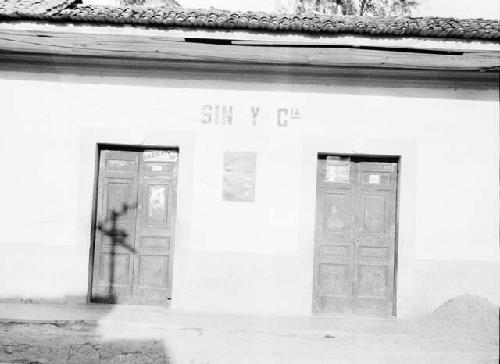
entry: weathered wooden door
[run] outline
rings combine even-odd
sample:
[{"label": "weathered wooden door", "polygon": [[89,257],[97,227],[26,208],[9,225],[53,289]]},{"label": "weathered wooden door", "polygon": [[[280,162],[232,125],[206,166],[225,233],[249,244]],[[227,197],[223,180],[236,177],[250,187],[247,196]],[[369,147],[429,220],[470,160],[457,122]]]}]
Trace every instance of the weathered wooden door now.
[{"label": "weathered wooden door", "polygon": [[177,151],[151,150],[140,151],[118,150],[101,150],[100,155],[98,178],[97,209],[97,220],[95,232],[94,256],[91,298],[95,302],[142,304],[166,304],[171,296],[173,232],[175,221],[176,197]]},{"label": "weathered wooden door", "polygon": [[396,216],[397,162],[375,162],[365,158],[325,157],[318,159],[317,180],[316,224],[314,264],[314,285],[313,308],[314,312],[351,313],[362,313],[389,316],[394,314]]}]

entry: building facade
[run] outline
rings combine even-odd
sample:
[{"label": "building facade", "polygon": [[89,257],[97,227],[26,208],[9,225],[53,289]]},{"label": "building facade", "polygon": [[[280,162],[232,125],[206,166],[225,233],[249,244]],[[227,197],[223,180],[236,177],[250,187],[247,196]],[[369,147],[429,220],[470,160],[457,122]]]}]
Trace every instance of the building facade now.
[{"label": "building facade", "polygon": [[66,2],[47,2],[45,7],[24,4],[0,9],[0,91],[2,107],[0,142],[3,163],[1,184],[0,299],[22,301],[171,305],[172,309],[218,312],[297,315],[316,313],[348,313],[403,317],[425,314],[447,299],[463,293],[477,294],[499,303],[498,264],[499,198],[498,21],[408,18],[404,19],[299,18],[170,10],[93,7]]}]

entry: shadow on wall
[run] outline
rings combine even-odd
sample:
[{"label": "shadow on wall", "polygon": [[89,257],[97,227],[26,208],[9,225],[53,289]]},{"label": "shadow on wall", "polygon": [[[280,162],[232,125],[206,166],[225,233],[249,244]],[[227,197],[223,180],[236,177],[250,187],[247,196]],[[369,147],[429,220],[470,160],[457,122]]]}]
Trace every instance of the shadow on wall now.
[{"label": "shadow on wall", "polygon": [[[101,282],[105,289],[102,296],[93,295],[92,302],[108,304],[85,305],[88,297],[78,296],[66,296],[62,298],[42,298],[2,297],[0,304],[0,362],[59,363],[97,363],[101,362],[146,363],[172,363],[160,332],[136,335],[138,328],[137,323],[131,322],[116,328],[112,313],[124,306],[111,305],[121,300],[116,291],[116,255],[125,251],[133,255],[136,249],[127,244],[128,232],[120,226],[119,219],[137,206],[124,203],[119,210],[112,210],[107,219],[98,223],[97,228],[104,237],[107,243],[105,248],[109,258],[107,262],[107,271],[104,277],[106,282]],[[122,331],[125,326],[127,335]],[[129,305],[131,313],[134,308]]]},{"label": "shadow on wall", "polygon": [[[115,258],[120,255],[126,253],[132,255],[136,253],[134,247],[127,243],[129,234],[120,221],[126,214],[136,208],[137,204],[129,204],[123,203],[119,209],[113,209],[106,219],[97,223],[97,229],[106,242],[102,250],[106,254],[107,258],[104,263],[105,267],[98,272],[99,289],[92,293],[91,302],[111,304],[116,303],[130,303],[122,299],[123,295],[118,294],[120,289],[123,285],[119,280],[120,270],[117,271],[117,262]],[[82,305],[89,303],[87,294],[75,295],[61,294],[53,296],[41,295],[36,294],[32,295],[0,296],[0,303],[14,304],[19,303],[27,304]],[[29,264],[23,269],[29,269]]]},{"label": "shadow on wall", "polygon": [[109,251],[108,267],[107,282],[105,282],[105,287],[106,295],[101,295],[92,293],[92,297],[91,301],[97,303],[104,303],[113,304],[118,303],[119,300],[115,291],[116,262],[115,258],[117,254],[117,250],[120,249],[124,250],[130,254],[137,253],[133,246],[127,244],[127,238],[129,235],[125,229],[119,227],[118,222],[121,217],[126,215],[129,211],[136,208],[138,204],[131,204],[123,203],[120,210],[112,210],[108,218],[104,221],[98,222],[97,227],[101,234],[102,234],[108,238],[106,240],[110,242]]}]

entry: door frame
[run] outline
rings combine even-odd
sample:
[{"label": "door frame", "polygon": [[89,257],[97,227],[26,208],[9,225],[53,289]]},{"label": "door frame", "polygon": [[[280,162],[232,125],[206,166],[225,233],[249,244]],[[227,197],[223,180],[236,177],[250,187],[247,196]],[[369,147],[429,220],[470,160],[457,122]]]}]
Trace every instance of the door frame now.
[{"label": "door frame", "polygon": [[[329,156],[346,157],[361,161],[378,163],[376,162],[397,163],[397,169],[396,199],[395,214],[394,267],[393,292],[393,300],[392,313],[391,317],[397,317],[397,296],[398,260],[398,249],[399,243],[398,239],[399,231],[400,192],[401,184],[401,176],[402,156],[400,155],[369,154],[361,153],[347,153],[325,152],[317,152],[315,162],[316,164],[314,169],[315,177],[315,188],[317,188],[317,177],[318,159]],[[312,266],[313,270],[312,280],[313,285],[311,305],[311,310],[313,314],[320,315],[349,315],[351,314],[333,313],[324,313],[315,311],[314,303],[315,297],[316,263],[316,220],[315,218],[314,229],[313,254],[312,255],[313,262]],[[317,189],[314,194],[315,202],[317,197]],[[314,212],[316,214],[317,205]]]},{"label": "door frame", "polygon": [[[99,163],[102,150],[142,152],[146,150],[158,150],[167,151],[176,150],[179,154],[180,146],[150,145],[135,145],[112,143],[96,143],[95,148],[93,187],[91,217],[89,254],[88,267],[88,285],[86,301],[87,304],[99,304],[92,301],[92,289],[94,269],[94,263],[95,243],[97,220],[98,198],[99,174]],[[171,251],[173,251],[175,247],[175,223],[173,223],[172,230]],[[170,276],[169,284],[172,285],[173,275],[172,273]],[[172,272],[173,270],[174,259],[172,255],[171,268]],[[177,163],[179,164],[179,159]]]}]

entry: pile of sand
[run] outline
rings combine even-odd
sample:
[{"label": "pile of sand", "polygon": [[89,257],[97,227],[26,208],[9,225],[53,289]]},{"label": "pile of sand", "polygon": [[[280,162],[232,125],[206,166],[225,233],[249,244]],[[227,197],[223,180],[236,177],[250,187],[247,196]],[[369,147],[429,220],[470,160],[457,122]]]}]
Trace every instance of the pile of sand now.
[{"label": "pile of sand", "polygon": [[499,307],[495,305],[487,299],[472,295],[466,294],[448,300],[431,313],[423,317],[421,322],[426,328],[437,331],[436,334],[451,335],[462,339],[490,345],[493,344],[498,345],[499,336]]}]

